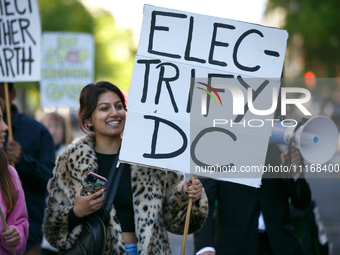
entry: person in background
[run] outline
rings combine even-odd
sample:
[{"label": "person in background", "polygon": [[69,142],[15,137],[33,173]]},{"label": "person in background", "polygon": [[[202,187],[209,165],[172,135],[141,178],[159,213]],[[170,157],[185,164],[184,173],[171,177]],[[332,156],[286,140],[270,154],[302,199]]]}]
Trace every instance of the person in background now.
[{"label": "person in background", "polygon": [[71,143],[72,141],[72,136],[70,128],[67,124],[67,122],[64,117],[59,114],[56,112],[52,112],[47,114],[45,114],[47,115],[43,118],[42,123],[48,130],[51,135],[52,136],[55,147],[55,154],[56,158],[63,152],[67,145]]},{"label": "person in background", "polygon": [[[291,222],[289,204],[290,202],[296,208],[302,210],[307,208],[311,202],[311,192],[308,184],[304,178],[304,174],[297,171],[295,175],[288,178],[280,173],[263,173],[262,182],[260,189],[235,183],[219,181],[210,179],[202,179],[209,201],[209,215],[202,229],[198,232],[194,234],[195,249],[196,255],[251,255],[302,255],[303,251]],[[286,165],[288,155],[288,151],[281,153],[276,144],[269,143],[266,159],[266,164],[271,166]],[[292,147],[291,154],[291,165],[301,165],[300,153],[297,148]],[[216,199],[218,204],[216,217],[214,217],[215,203]]]},{"label": "person in background", "polygon": [[[26,201],[29,219],[29,237],[27,242],[25,255],[40,255],[40,247],[42,240],[42,224],[45,205],[45,195],[47,183],[52,176],[52,171],[55,164],[55,151],[52,138],[47,129],[40,123],[28,116],[19,112],[17,107],[11,103],[11,119],[13,134],[13,140],[9,142],[7,136],[4,144],[4,149],[8,156],[9,161],[14,163],[19,176],[22,182],[22,186],[25,194]],[[10,101],[14,100],[16,96],[16,91],[13,83],[8,83]],[[5,99],[4,90],[4,84],[0,84],[0,97]]]},{"label": "person in background", "polygon": [[[42,121],[42,123],[48,130],[52,136],[55,147],[55,154],[56,158],[66,149],[66,145],[70,144],[72,140],[71,131],[67,124],[65,118],[56,112],[52,112],[47,114],[46,114]],[[56,255],[58,252],[58,250],[54,248],[49,244],[43,235],[43,241],[41,245],[41,255]],[[46,190],[46,199],[48,195],[48,193]]]},{"label": "person in background", "polygon": [[[124,97],[119,88],[108,82],[103,81],[85,86],[81,92],[80,99],[79,119],[81,128],[89,134],[68,147],[58,159],[53,178],[49,181],[48,188],[49,194],[43,227],[45,236],[51,245],[59,249],[70,249],[81,232],[83,226],[82,222],[83,218],[99,210],[104,202],[104,189],[85,197],[80,195],[82,184],[88,173],[93,172],[107,178],[114,160],[120,148],[122,140],[121,135],[124,129],[126,116],[126,106]],[[184,176],[180,172],[161,170],[135,165],[125,164],[110,214],[110,221],[106,237],[103,254],[131,255],[144,254],[172,254],[167,231],[183,235],[187,205],[190,197],[194,200],[190,220],[189,232],[198,231],[204,223],[208,209],[206,196],[202,185],[198,179],[191,182],[190,178],[184,180]]]},{"label": "person in background", "polygon": [[3,255],[12,254],[12,247],[14,247],[17,255],[21,255],[24,253],[28,236],[28,228],[29,228],[27,211],[24,193],[21,184],[20,180],[16,171],[13,167],[8,164],[7,156],[6,155],[2,148],[5,141],[6,132],[8,128],[3,119],[4,102],[0,97],[0,191],[0,208],[6,220],[8,226],[8,230],[5,230],[2,220],[0,220],[0,231],[1,235],[0,242],[0,254]]}]

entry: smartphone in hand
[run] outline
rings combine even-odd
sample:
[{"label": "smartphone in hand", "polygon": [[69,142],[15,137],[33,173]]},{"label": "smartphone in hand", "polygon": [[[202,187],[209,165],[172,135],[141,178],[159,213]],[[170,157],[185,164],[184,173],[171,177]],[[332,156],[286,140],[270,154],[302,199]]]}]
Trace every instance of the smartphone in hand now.
[{"label": "smartphone in hand", "polygon": [[83,187],[81,191],[81,195],[84,196],[88,196],[96,192],[102,190],[100,189],[105,189],[107,183],[107,179],[95,173],[91,172],[87,175],[87,176],[83,184]]}]

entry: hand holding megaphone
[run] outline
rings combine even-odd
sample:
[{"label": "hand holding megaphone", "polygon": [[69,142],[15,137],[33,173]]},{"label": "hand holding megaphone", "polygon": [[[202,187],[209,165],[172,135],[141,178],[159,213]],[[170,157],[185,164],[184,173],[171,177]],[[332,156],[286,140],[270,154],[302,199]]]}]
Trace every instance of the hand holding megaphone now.
[{"label": "hand holding megaphone", "polygon": [[[281,156],[281,163],[286,166],[287,166],[290,164],[297,167],[303,164],[299,150],[295,147],[294,147],[292,148],[291,149],[291,153],[289,156],[289,151],[287,150],[281,153],[280,158]],[[294,177],[298,171],[292,171],[292,176]]]},{"label": "hand holding megaphone", "polygon": [[302,157],[310,163],[317,164],[322,164],[330,160],[336,151],[338,144],[338,131],[336,126],[332,120],[325,116],[315,116],[307,121],[295,130],[295,126],[283,126],[281,122],[274,122],[270,142],[276,142],[282,144],[292,145],[300,150]]}]

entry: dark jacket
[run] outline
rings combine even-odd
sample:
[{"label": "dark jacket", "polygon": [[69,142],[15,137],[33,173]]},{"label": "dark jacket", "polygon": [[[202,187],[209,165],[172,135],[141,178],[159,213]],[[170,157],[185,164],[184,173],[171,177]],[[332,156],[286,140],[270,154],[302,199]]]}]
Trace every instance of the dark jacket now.
[{"label": "dark jacket", "polygon": [[[45,204],[45,193],[48,181],[52,176],[52,171],[55,164],[55,152],[53,140],[49,132],[43,125],[27,115],[20,113],[15,105],[11,106],[12,115],[11,122],[12,120],[13,139],[22,145],[22,158],[15,166],[21,180],[25,196],[29,219],[29,236],[26,247],[26,251],[42,241],[42,226]],[[6,151],[8,135],[6,137],[6,141],[4,145],[4,150]]]},{"label": "dark jacket", "polygon": [[[216,229],[214,229],[213,216],[210,212],[204,227],[195,236],[195,249],[197,251],[207,246],[215,247],[217,255],[258,255],[258,219],[261,211],[262,211],[268,236],[272,250],[275,255],[288,255],[299,254],[300,250],[300,245],[290,219],[289,201],[298,209],[304,209],[309,206],[311,199],[311,194],[309,186],[304,178],[299,178],[297,181],[280,178],[268,178],[271,174],[265,174],[262,180],[262,184],[260,188],[256,188],[229,182],[225,182],[210,180],[201,180],[205,188],[209,201],[210,211],[213,210],[215,199],[218,199],[218,207]],[[270,144],[267,155],[266,164],[276,165],[280,164],[280,152],[276,146]]]}]

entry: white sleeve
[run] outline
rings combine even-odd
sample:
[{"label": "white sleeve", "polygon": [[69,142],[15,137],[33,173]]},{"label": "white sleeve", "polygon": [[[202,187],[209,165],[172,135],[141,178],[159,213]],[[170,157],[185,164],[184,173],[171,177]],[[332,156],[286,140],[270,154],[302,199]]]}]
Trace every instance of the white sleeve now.
[{"label": "white sleeve", "polygon": [[216,253],[215,249],[212,247],[206,247],[204,248],[203,248],[196,253],[196,255],[199,255],[205,252],[210,252],[208,251]]}]

